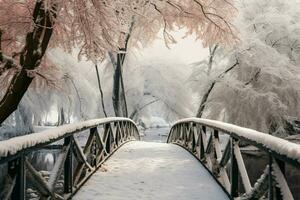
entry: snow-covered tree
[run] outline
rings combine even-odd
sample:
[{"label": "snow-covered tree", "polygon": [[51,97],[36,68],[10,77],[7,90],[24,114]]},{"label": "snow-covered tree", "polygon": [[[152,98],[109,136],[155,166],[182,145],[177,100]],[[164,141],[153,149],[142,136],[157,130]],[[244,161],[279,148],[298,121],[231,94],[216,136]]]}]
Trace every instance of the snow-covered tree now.
[{"label": "snow-covered tree", "polygon": [[[162,1],[158,0],[146,1],[145,0],[137,1],[122,0],[116,1],[87,1],[79,0],[73,1],[51,0],[39,1],[29,0],[17,1],[1,0],[0,5],[1,55],[0,53],[1,69],[1,73],[9,83],[7,87],[2,88],[5,92],[0,103],[0,124],[4,121],[17,107],[22,98],[36,76],[44,77],[39,71],[41,63],[48,63],[44,58],[48,46],[59,47],[69,50],[76,46],[80,48],[79,56],[83,55],[89,59],[95,60],[100,59],[109,51],[118,51],[122,44],[126,44],[126,31],[131,30],[127,28],[124,34],[124,28],[131,25],[134,16],[139,16],[138,22],[135,22],[140,29],[137,33],[140,37],[149,40],[149,36],[156,32],[150,30],[159,30],[162,23],[166,43],[173,42],[171,35],[167,32],[175,26],[186,26],[190,33],[194,32],[208,43],[214,40],[222,41],[224,42],[233,37],[232,28],[228,21],[232,16],[232,12],[233,7],[230,1],[210,1],[188,0],[182,1],[174,0]],[[13,74],[10,70],[14,70]]]},{"label": "snow-covered tree", "polygon": [[164,60],[158,59],[154,61],[150,59],[145,58],[137,60],[130,56],[125,65],[126,69],[125,74],[125,82],[127,86],[126,94],[128,97],[128,104],[129,116],[136,121],[140,117],[146,118],[151,116],[158,116],[165,119],[168,122],[172,122],[181,118],[191,116],[193,112],[193,103],[194,97],[187,81],[190,71],[187,65],[176,60],[173,62],[164,63]]},{"label": "snow-covered tree", "polygon": [[120,19],[123,30],[119,37],[119,47],[120,51],[114,56],[111,52],[110,56],[115,68],[112,100],[116,116],[128,116],[127,104],[126,101],[122,67],[128,50],[131,46],[135,46],[138,44],[146,45],[156,38],[157,32],[163,29],[163,37],[166,45],[168,46],[176,41],[170,32],[179,27],[185,27],[187,30],[187,34],[195,33],[207,43],[215,42],[218,41],[224,43],[232,40],[234,38],[232,27],[229,22],[229,20],[234,12],[229,12],[234,9],[230,1],[208,1],[188,0],[180,1],[176,0],[162,1],[146,1],[140,0],[138,1],[129,1],[126,7],[119,1],[117,5],[120,12],[116,12],[117,17]]},{"label": "snow-covered tree", "polygon": [[[212,75],[203,82],[204,73],[198,73],[197,84],[201,83],[205,83],[203,88],[198,91],[203,100],[206,98],[204,116],[210,118],[221,119],[228,122],[237,124],[281,136],[285,136],[299,132],[297,129],[297,121],[300,118],[298,110],[300,109],[298,101],[300,94],[300,70],[299,66],[300,46],[300,34],[299,1],[295,0],[286,2],[282,2],[277,0],[263,1],[256,0],[244,1],[240,0],[237,5],[240,14],[235,23],[235,27],[239,27],[241,41],[231,49],[224,50],[225,58],[213,64]],[[205,98],[204,94],[210,94]]]}]

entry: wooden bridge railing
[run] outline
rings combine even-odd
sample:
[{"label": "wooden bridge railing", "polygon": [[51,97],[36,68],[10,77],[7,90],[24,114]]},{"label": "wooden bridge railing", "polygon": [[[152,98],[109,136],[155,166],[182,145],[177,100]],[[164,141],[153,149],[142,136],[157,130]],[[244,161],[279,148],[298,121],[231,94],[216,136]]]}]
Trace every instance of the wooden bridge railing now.
[{"label": "wooden bridge railing", "polygon": [[[170,131],[167,142],[174,143],[183,147],[195,156],[209,171],[232,199],[283,199],[290,200],[294,198],[290,190],[289,185],[285,176],[286,166],[289,165],[298,170],[300,167],[300,145],[292,143],[283,139],[249,129],[233,125],[212,120],[193,118],[181,120],[174,124]],[[262,171],[262,175],[256,180],[254,184],[251,184],[243,158],[241,151],[242,146],[250,145],[266,155],[267,161],[266,167]],[[221,148],[220,137],[229,138],[225,148]],[[250,163],[251,168],[255,168],[259,165],[258,160]]]},{"label": "wooden bridge railing", "polygon": [[[130,140],[139,140],[140,138],[137,127],[134,122],[129,119],[123,118],[107,118],[87,121],[72,125],[66,125],[41,132],[14,138],[0,142],[0,168],[5,175],[3,179],[2,186],[0,186],[0,200],[21,200],[26,199],[26,193],[34,191],[33,196],[37,199],[70,199],[73,195],[83,184],[101,165],[119,146]],[[51,172],[45,177],[42,173],[35,169],[34,165],[31,161],[32,154],[37,151],[50,148],[58,150],[59,152],[55,163]],[[86,136],[83,142],[79,139],[78,135],[85,135]]]}]

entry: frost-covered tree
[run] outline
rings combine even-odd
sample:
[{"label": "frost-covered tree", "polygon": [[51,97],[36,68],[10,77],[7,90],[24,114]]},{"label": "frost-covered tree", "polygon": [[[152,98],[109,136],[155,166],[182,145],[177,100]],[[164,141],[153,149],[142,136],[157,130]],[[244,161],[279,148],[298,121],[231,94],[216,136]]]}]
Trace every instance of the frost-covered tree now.
[{"label": "frost-covered tree", "polygon": [[[81,49],[79,55],[84,55],[90,59],[98,58],[104,55],[107,49],[112,49],[115,47],[113,37],[118,31],[117,21],[112,15],[112,10],[102,2],[94,1],[66,1],[54,0],[36,1],[32,0],[16,1],[12,1],[0,0],[0,12],[1,16],[0,20],[1,38],[1,73],[10,84],[4,88],[5,92],[0,103],[0,124],[15,110],[34,78],[40,75],[38,71],[42,62],[48,63],[44,58],[48,46],[58,46],[69,50],[76,45],[80,45]],[[7,77],[9,68],[15,71],[11,75]]]},{"label": "frost-covered tree", "polygon": [[187,80],[190,73],[186,64],[173,62],[165,63],[161,60],[152,61],[148,59],[145,59],[137,61],[133,61],[133,57],[129,56],[129,60],[126,64],[125,81],[127,86],[126,94],[128,97],[128,105],[129,115],[132,119],[136,120],[141,117],[146,118],[152,116],[158,116],[165,119],[168,123],[178,119],[192,115],[193,105],[193,95],[191,90],[189,87]]},{"label": "frost-covered tree", "polygon": [[[230,21],[233,15],[233,6],[230,1],[219,0],[215,1],[186,0],[182,1],[176,0],[163,1],[159,0],[143,1],[120,0],[116,1],[101,1],[79,0],[72,1],[58,0],[46,0],[42,1],[32,0],[13,1],[7,0],[0,0],[0,72],[1,84],[0,119],[1,124],[17,107],[28,89],[32,88],[32,93],[41,96],[40,100],[49,100],[47,93],[51,91],[58,96],[62,93],[57,90],[66,84],[74,91],[79,103],[78,109],[81,110],[82,102],[74,76],[58,72],[60,67],[56,66],[47,54],[49,49],[60,48],[70,52],[75,48],[79,49],[78,57],[96,61],[103,60],[108,52],[118,52],[126,43],[128,32],[131,36],[131,46],[145,44],[153,39],[162,27],[166,44],[175,42],[170,33],[175,27],[184,27],[188,30],[187,34],[195,33],[208,44],[214,41],[225,43],[235,39]],[[40,122],[41,115],[34,114],[33,121]],[[60,99],[63,103],[69,102],[69,94]],[[135,27],[131,34],[130,28],[133,18]],[[83,113],[79,111],[79,116],[86,118]],[[70,113],[68,109],[63,108],[64,112]],[[47,90],[44,86],[51,86]],[[24,103],[33,102],[24,100]],[[50,106],[46,103],[40,103],[45,105]]]},{"label": "frost-covered tree", "polygon": [[[163,1],[157,0],[148,1],[144,0],[138,1],[121,0],[117,1],[87,1],[79,0],[73,1],[51,0],[39,1],[31,0],[17,1],[1,0],[0,16],[1,44],[1,52],[0,56],[1,68],[1,73],[10,84],[4,88],[5,93],[0,103],[0,124],[15,110],[34,78],[38,76],[41,63],[45,62],[44,56],[49,45],[53,47],[59,47],[70,50],[75,46],[79,46],[80,50],[79,55],[85,55],[88,59],[96,60],[104,56],[107,51],[118,51],[121,45],[119,44],[126,44],[126,32],[123,31],[123,27],[130,26],[133,16],[139,16],[138,27],[143,27],[135,34],[147,40],[153,35],[153,30],[159,30],[162,23],[166,43],[173,41],[172,36],[167,32],[175,26],[186,26],[190,33],[195,32],[208,43],[213,40],[228,41],[228,37],[232,37],[232,29],[228,21],[232,14],[232,4],[228,1],[212,1],[186,0],[182,1],[174,0]],[[10,76],[5,76],[11,68],[15,70]]]},{"label": "frost-covered tree", "polygon": [[230,1],[208,1],[188,0],[180,1],[176,0],[160,1],[151,0],[153,1],[137,0],[139,1],[130,1],[127,3],[131,6],[125,6],[118,1],[118,7],[120,12],[116,12],[116,16],[120,19],[123,31],[120,33],[119,40],[119,51],[115,55],[110,52],[110,56],[115,70],[113,86],[113,104],[116,116],[128,116],[128,113],[126,101],[122,67],[129,47],[131,46],[135,46],[140,43],[144,45],[152,41],[156,36],[158,31],[163,30],[163,36],[166,46],[176,42],[171,33],[176,27],[186,27],[188,34],[195,33],[207,43],[219,41],[223,43],[232,40],[233,34],[232,26],[230,25],[229,20],[234,12],[229,12],[233,10],[233,6]]},{"label": "frost-covered tree", "polygon": [[[236,27],[239,27],[241,41],[230,50],[225,50],[226,54],[225,58],[214,65],[212,72],[212,76],[205,79],[203,73],[198,73],[198,77],[196,83],[205,83],[203,88],[198,91],[202,99],[207,98],[205,105],[204,117],[219,119],[229,122],[256,129],[265,132],[269,132],[275,135],[282,136],[299,133],[299,116],[300,80],[299,55],[300,57],[300,25],[299,11],[300,2],[296,0],[285,2],[274,0],[267,1],[251,0],[249,1],[238,1],[237,7],[240,14],[235,23]],[[206,98],[204,94],[210,94]]]}]

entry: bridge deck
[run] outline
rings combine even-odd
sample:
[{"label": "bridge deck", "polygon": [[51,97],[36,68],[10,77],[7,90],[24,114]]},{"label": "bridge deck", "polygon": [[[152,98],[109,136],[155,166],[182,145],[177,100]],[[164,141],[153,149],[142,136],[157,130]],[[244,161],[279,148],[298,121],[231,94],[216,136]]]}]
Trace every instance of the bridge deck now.
[{"label": "bridge deck", "polygon": [[95,173],[79,191],[73,199],[78,200],[94,200],[98,199],[113,200],[124,200],[128,199],[133,200],[137,199],[146,200],[151,199],[156,200],[160,199],[165,200],[191,200],[195,199],[224,200],[229,198],[202,165],[191,155],[187,151],[176,145],[161,143],[142,142],[138,141],[128,143],[119,149],[106,163],[103,167]]}]

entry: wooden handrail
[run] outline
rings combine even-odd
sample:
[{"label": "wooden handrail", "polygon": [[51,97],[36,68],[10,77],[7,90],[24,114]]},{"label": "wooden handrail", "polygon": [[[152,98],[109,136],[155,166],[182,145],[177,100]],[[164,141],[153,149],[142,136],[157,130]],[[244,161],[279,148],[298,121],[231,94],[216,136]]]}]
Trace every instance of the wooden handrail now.
[{"label": "wooden handrail", "polygon": [[[293,197],[285,177],[285,165],[288,164],[300,169],[300,145],[288,141],[268,134],[230,124],[212,120],[197,118],[188,118],[179,121],[174,124],[171,129],[167,141],[169,143],[173,143],[182,146],[195,156],[209,171],[228,194],[230,198],[251,199],[258,199],[264,196],[270,199],[293,199]],[[260,178],[252,186],[248,175],[240,148],[241,144],[254,146],[260,151],[264,152],[268,157],[268,164]],[[229,138],[225,148],[221,150],[220,137],[221,133]],[[241,180],[242,186],[239,186],[239,180]]]},{"label": "wooden handrail", "polygon": [[[122,145],[127,142],[133,140],[140,140],[140,136],[136,125],[132,120],[125,118],[105,118],[86,121],[75,124],[71,124],[51,129],[38,133],[14,138],[0,142],[0,165],[1,169],[7,169],[7,174],[2,183],[4,189],[0,189],[0,199],[7,199],[22,200],[26,199],[26,191],[29,189],[34,190],[40,199],[70,199],[87,180],[103,163],[108,157]],[[33,166],[30,160],[30,155],[36,151],[44,149],[51,149],[51,145],[60,152],[48,179],[44,178]],[[86,144],[81,146],[77,137],[77,133],[88,134]],[[62,182],[64,186],[58,186],[58,182]]]}]

